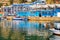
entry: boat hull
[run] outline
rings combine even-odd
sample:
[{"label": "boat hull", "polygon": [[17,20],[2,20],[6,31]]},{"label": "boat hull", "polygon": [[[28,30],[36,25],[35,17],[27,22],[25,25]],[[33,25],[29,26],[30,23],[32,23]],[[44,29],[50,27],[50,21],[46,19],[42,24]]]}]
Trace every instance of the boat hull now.
[{"label": "boat hull", "polygon": [[25,21],[29,19],[25,18],[14,18],[11,20],[24,20]]}]

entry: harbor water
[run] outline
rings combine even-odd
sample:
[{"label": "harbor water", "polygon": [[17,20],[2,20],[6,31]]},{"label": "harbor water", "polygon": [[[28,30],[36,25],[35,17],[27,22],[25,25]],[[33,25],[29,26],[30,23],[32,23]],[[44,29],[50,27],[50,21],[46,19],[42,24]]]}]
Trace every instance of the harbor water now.
[{"label": "harbor water", "polygon": [[[12,20],[12,21],[9,21],[9,20],[2,20],[0,21],[0,40],[56,40],[57,39],[57,40],[59,40],[60,38],[58,36],[56,37],[56,36],[52,35],[52,32],[51,31],[45,28],[45,26],[44,25],[45,23],[33,22],[33,21],[32,22],[29,22],[29,21]],[[58,37],[58,38],[57,37]],[[55,38],[56,38],[56,39]]]}]

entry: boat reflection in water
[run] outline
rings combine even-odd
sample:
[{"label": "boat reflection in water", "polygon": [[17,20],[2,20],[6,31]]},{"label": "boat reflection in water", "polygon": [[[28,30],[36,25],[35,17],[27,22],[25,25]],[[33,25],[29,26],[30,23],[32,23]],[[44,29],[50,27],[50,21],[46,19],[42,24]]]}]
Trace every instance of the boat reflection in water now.
[{"label": "boat reflection in water", "polygon": [[[0,23],[0,29],[1,31],[0,36],[1,34],[0,38],[2,39],[3,38],[5,40],[10,40],[8,39],[13,40],[13,39],[16,40],[14,39],[19,40],[31,40],[29,39],[33,40],[31,39],[35,40],[41,40],[42,38],[40,39],[40,35],[42,37],[43,35],[43,38],[48,38],[46,37],[49,36],[50,32],[47,30],[46,29],[44,25],[45,23],[34,22],[24,21],[19,21],[21,20],[15,21],[17,20],[10,21],[6,20],[2,20]],[[37,36],[38,36],[38,37],[37,38]],[[31,38],[31,37],[32,37],[33,38]],[[36,38],[35,39],[35,37],[36,37]]]}]

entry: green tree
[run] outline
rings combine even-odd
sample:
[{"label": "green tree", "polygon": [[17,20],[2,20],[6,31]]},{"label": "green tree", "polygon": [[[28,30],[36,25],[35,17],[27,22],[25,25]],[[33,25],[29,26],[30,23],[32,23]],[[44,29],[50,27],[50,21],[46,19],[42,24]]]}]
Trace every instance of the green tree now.
[{"label": "green tree", "polygon": [[19,0],[19,3],[23,3],[23,0]]},{"label": "green tree", "polygon": [[33,2],[37,0],[32,0],[32,2]]},{"label": "green tree", "polygon": [[4,4],[0,3],[0,7]]},{"label": "green tree", "polygon": [[10,4],[13,4],[13,0],[9,0]]},{"label": "green tree", "polygon": [[5,6],[9,6],[7,3]]},{"label": "green tree", "polygon": [[19,0],[19,3],[25,3],[27,1],[23,0]]}]

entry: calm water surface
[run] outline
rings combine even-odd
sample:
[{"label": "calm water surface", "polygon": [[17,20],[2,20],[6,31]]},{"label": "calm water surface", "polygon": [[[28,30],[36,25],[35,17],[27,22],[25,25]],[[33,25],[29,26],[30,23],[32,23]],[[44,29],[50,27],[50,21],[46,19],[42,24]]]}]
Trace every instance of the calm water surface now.
[{"label": "calm water surface", "polygon": [[10,21],[6,20],[2,20],[1,22],[0,20],[0,40],[49,40],[50,35],[49,37],[50,31],[45,29],[44,24],[46,23],[42,23],[42,24],[38,22],[34,22],[24,21],[16,20]]}]

